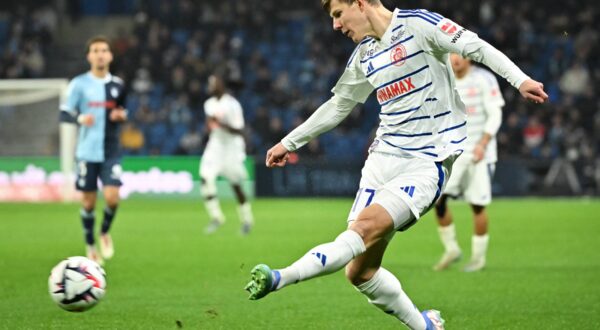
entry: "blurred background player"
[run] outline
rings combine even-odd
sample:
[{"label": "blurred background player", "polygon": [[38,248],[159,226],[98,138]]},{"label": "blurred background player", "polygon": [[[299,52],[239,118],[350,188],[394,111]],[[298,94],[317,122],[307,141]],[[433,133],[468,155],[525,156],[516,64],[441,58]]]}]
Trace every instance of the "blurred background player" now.
[{"label": "blurred background player", "polygon": [[478,271],[485,266],[488,243],[488,216],[484,207],[490,204],[492,195],[491,183],[497,159],[497,149],[495,136],[501,124],[502,118],[502,108],[505,104],[495,76],[486,69],[476,66],[472,66],[470,61],[457,54],[451,54],[450,59],[456,79],[456,88],[467,109],[467,139],[465,143],[465,151],[455,162],[452,169],[452,175],[448,182],[444,192],[436,204],[436,213],[439,225],[438,229],[445,251],[439,262],[434,266],[434,270],[442,270],[461,258],[461,251],[456,239],[456,233],[451,213],[447,206],[448,197],[456,198],[461,196],[470,204],[474,217],[474,234],[472,238],[472,252],[470,262],[464,267],[464,271]]},{"label": "blurred background player", "polygon": [[208,91],[211,96],[204,104],[204,108],[206,116],[206,127],[209,134],[209,139],[201,160],[200,170],[201,184],[201,190],[210,221],[204,232],[210,234],[217,230],[225,221],[225,217],[221,209],[217,194],[216,177],[221,175],[229,181],[235,193],[238,203],[238,212],[242,225],[241,234],[248,234],[253,224],[253,217],[250,203],[240,185],[248,176],[244,163],[246,155],[243,133],[244,123],[243,111],[240,104],[233,96],[226,92],[225,82],[221,76],[214,74],[208,77]]},{"label": "blurred background player", "polygon": [[[76,153],[77,170],[76,189],[82,191],[82,208],[80,212],[85,236],[87,257],[100,263],[105,259],[110,259],[114,253],[113,243],[109,232],[117,210],[119,199],[120,176],[122,172],[118,139],[120,124],[127,120],[127,111],[123,108],[125,97],[123,80],[109,73],[109,66],[113,59],[108,38],[96,35],[87,42],[87,59],[91,70],[74,78],[69,84],[65,103],[61,105],[61,121],[80,125]],[[106,203],[100,234],[101,258],[95,248],[94,227],[95,221],[94,210],[97,198],[98,178],[102,181],[104,198]]]}]

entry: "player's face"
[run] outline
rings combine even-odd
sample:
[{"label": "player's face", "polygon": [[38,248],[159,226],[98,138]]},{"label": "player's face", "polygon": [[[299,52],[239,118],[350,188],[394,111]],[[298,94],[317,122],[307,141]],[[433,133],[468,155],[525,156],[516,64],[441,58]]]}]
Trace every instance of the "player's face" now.
[{"label": "player's face", "polygon": [[455,53],[451,53],[450,55],[450,59],[453,70],[455,73],[462,72],[468,68],[470,64],[469,60],[464,58],[460,55]]},{"label": "player's face", "polygon": [[366,37],[366,33],[370,30],[369,22],[361,9],[361,5],[358,0],[350,4],[341,2],[338,0],[332,0],[330,4],[330,15],[333,19],[333,29],[340,31],[346,36],[352,39],[354,43],[358,43]]},{"label": "player's face", "polygon": [[88,61],[93,68],[103,70],[109,66],[113,58],[109,45],[104,42],[97,42],[90,45],[89,50],[87,56]]},{"label": "player's face", "polygon": [[217,77],[213,75],[210,75],[208,79],[208,93],[212,95],[216,94],[222,91],[223,87],[221,80]]}]

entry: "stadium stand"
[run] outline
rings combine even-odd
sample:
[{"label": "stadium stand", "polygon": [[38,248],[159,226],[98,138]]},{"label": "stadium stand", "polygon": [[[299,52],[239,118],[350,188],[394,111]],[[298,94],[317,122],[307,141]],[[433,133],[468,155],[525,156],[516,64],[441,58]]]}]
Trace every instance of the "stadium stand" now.
[{"label": "stadium stand", "polygon": [[[309,115],[319,104],[330,96],[329,90],[336,81],[354,44],[330,28],[329,18],[323,13],[318,1],[265,0],[256,2],[228,0],[195,2],[190,0],[102,1],[57,1],[42,7],[27,7],[27,0],[14,15],[0,17],[1,77],[43,77],[48,45],[56,38],[57,12],[68,13],[77,28],[86,27],[80,34],[91,35],[98,33],[84,23],[94,17],[127,18],[109,32],[114,40],[115,62],[112,70],[129,83],[128,107],[134,118],[131,129],[142,131],[144,137],[130,153],[138,155],[201,154],[197,136],[203,130],[206,76],[214,70],[225,72],[242,104],[249,124],[248,141],[249,154],[262,156],[268,147]],[[499,133],[500,160],[525,162],[540,184],[551,186],[554,177],[548,176],[552,166],[557,174],[565,164],[574,168],[578,175],[580,192],[597,192],[600,179],[600,99],[596,96],[600,79],[600,37],[595,25],[600,17],[597,7],[588,1],[574,0],[557,3],[534,1],[402,1],[404,8],[426,8],[451,18],[475,32],[505,53],[534,78],[543,82],[550,96],[550,103],[541,107],[525,103],[511,87],[501,80],[502,88],[507,104],[504,108],[504,122]],[[377,119],[377,104],[372,97],[365,105],[359,106],[343,124],[300,152],[300,156],[317,156],[323,159],[344,159],[358,162],[362,160]],[[72,66],[62,75],[71,77],[85,66]]]}]

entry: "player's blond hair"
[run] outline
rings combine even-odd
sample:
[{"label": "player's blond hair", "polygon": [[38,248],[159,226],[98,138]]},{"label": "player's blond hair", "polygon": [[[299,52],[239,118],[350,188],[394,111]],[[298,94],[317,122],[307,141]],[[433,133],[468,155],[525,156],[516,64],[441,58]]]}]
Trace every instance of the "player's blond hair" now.
[{"label": "player's blond hair", "polygon": [[[325,10],[328,14],[330,10],[331,0],[321,0],[321,3],[324,10]],[[380,0],[364,0],[366,1],[372,5],[380,4],[381,3]],[[337,0],[341,3],[353,4],[356,0]]]},{"label": "player's blond hair", "polygon": [[95,43],[99,43],[99,42],[107,44],[109,48],[109,52],[111,49],[111,45],[110,40],[108,37],[101,35],[96,35],[98,36],[94,36],[87,40],[86,45],[86,53],[87,55],[90,51],[91,46]]}]

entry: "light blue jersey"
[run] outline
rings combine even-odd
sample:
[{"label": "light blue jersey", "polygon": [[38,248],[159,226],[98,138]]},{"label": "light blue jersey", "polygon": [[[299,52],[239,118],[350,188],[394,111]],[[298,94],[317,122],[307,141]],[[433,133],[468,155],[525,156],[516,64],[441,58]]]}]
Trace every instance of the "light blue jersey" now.
[{"label": "light blue jersey", "polygon": [[69,84],[65,101],[61,106],[61,121],[77,123],[77,117],[82,114],[92,114],[95,120],[92,126],[80,126],[76,153],[76,159],[91,162],[101,162],[119,156],[119,139],[118,135],[120,123],[109,121],[109,114],[115,108],[124,106],[125,97],[123,80],[109,74],[103,78],[98,78],[88,72],[75,77]]}]

